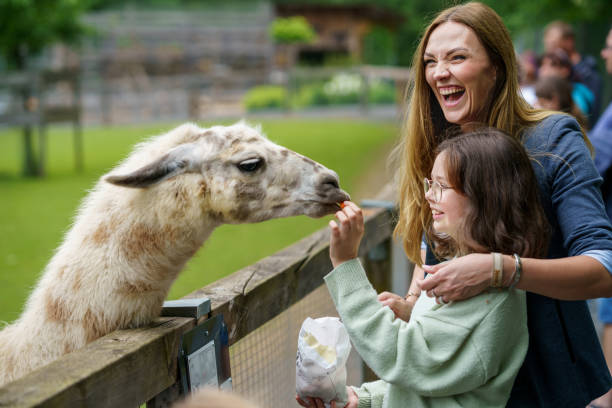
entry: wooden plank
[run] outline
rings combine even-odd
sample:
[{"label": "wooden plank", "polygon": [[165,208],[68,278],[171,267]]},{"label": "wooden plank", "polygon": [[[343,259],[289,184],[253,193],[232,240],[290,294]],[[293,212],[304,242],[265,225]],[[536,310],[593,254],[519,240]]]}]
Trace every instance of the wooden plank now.
[{"label": "wooden plank", "polygon": [[[332,269],[329,257],[329,230],[325,228],[289,247],[252,265],[246,267],[229,276],[191,293],[185,298],[200,297],[207,297],[211,299],[212,314],[222,313],[228,328],[230,345],[232,344],[282,312],[322,284],[324,276]],[[388,210],[375,209],[366,211],[366,233],[360,247],[360,255],[364,255],[372,248],[389,238],[395,225],[393,216]]]},{"label": "wooden plank", "polygon": [[177,355],[181,334],[195,326],[195,318],[158,318],[150,325],[142,328],[116,331],[88,345],[84,348],[69,354],[0,389],[0,407],[34,407],[38,406],[55,407],[136,407],[172,385],[176,380],[176,368]]}]

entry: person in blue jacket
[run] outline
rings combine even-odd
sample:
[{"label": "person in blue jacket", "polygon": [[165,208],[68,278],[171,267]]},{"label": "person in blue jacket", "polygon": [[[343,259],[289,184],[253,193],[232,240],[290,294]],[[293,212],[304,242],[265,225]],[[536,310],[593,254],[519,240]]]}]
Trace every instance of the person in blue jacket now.
[{"label": "person in blue jacket", "polygon": [[[546,259],[524,258],[521,276],[515,287],[527,291],[529,343],[527,355],[514,384],[508,404],[512,407],[583,407],[612,388],[612,381],[586,304],[583,299],[612,296],[612,227],[605,211],[599,187],[602,180],[594,165],[586,137],[576,120],[568,115],[532,109],[519,94],[516,56],[510,36],[500,16],[485,4],[471,2],[443,10],[425,30],[414,57],[407,116],[400,150],[397,236],[402,239],[406,253],[416,265],[407,297],[382,292],[378,299],[405,320],[421,291],[444,302],[470,298],[489,289],[493,267],[491,254],[469,254],[438,264],[431,250],[428,257],[420,248],[425,226],[429,224],[432,214],[424,200],[421,182],[431,171],[437,146],[453,133],[470,131],[482,125],[498,128],[520,141],[531,155],[536,157],[533,166],[538,181],[542,204],[552,229]],[[502,266],[503,281],[508,282],[516,266],[512,254],[504,254]],[[425,272],[431,275],[424,279]]]},{"label": "person in blue jacket", "polygon": [[[608,217],[612,220],[612,104],[611,102],[599,119],[589,135],[591,141],[595,150],[595,164],[597,169],[604,180],[601,189]],[[601,298],[599,302],[598,318],[603,324],[602,344],[605,357],[609,367],[612,371],[612,298]],[[612,75],[612,28],[607,35],[605,46],[601,51],[601,55],[605,62],[607,72]],[[592,403],[589,407],[596,408],[612,407],[612,390]]]}]

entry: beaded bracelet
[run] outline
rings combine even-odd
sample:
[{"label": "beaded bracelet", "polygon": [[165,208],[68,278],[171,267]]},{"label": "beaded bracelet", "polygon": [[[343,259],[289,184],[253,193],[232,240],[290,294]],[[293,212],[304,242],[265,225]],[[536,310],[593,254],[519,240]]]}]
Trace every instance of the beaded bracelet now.
[{"label": "beaded bracelet", "polygon": [[515,269],[512,281],[510,285],[509,286],[510,289],[514,288],[520,279],[522,271],[522,261],[520,257],[516,253],[513,255],[515,259]]}]

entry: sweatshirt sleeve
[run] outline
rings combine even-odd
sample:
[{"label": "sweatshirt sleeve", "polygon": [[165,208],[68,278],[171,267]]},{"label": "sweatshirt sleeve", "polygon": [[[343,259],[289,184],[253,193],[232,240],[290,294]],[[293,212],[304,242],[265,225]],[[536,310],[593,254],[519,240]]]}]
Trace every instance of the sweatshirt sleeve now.
[{"label": "sweatshirt sleeve", "polygon": [[[394,314],[388,307],[384,307],[377,301],[377,294],[371,286],[358,259],[354,259],[339,266],[324,278],[339,314],[357,351],[370,368],[384,381],[425,396],[441,397],[460,394],[486,383],[488,374],[479,349],[473,342],[470,335],[473,330],[453,323],[461,319],[444,319],[442,312],[438,317],[427,313],[416,317],[409,323],[394,318]],[[460,311],[455,308],[455,313]]]},{"label": "sweatshirt sleeve", "polygon": [[352,387],[355,391],[359,399],[358,408],[382,408],[384,400],[389,384],[381,380],[362,384],[360,387]]}]

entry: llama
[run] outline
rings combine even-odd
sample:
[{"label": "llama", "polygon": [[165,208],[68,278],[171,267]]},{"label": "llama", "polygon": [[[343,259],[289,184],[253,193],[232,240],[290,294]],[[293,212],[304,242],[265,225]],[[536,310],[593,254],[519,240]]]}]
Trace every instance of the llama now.
[{"label": "llama", "polygon": [[332,213],[338,208],[336,203],[350,199],[339,187],[336,173],[305,157],[273,143],[263,136],[258,129],[240,122],[231,126],[218,126],[202,129],[193,124],[186,124],[138,145],[127,159],[100,180],[80,206],[73,226],[52,258],[28,300],[23,313],[17,320],[0,331],[0,385],[21,377],[26,373],[117,329],[142,326],[158,316],[171,285],[185,264],[196,252],[216,227],[224,223],[250,223],[302,214],[317,217]]}]

